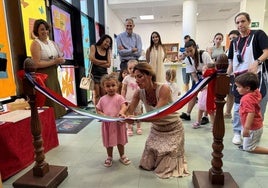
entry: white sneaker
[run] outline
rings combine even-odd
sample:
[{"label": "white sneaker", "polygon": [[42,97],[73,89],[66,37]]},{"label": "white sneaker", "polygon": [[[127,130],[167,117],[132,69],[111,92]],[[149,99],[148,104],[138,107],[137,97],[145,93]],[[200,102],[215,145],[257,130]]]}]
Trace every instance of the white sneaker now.
[{"label": "white sneaker", "polygon": [[241,144],[241,136],[239,134],[235,134],[232,140],[233,144],[237,145]]}]

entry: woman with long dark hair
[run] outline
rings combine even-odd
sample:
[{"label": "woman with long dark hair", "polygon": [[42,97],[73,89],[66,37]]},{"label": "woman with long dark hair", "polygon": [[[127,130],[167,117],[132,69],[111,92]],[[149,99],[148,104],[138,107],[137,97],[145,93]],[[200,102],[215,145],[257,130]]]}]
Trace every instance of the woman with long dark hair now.
[{"label": "woman with long dark hair", "polygon": [[107,68],[108,69],[111,65],[111,56],[112,42],[112,38],[108,35],[103,35],[97,42],[96,44],[91,45],[90,49],[90,53],[89,57],[92,64],[92,68],[91,72],[93,76],[94,80],[94,97],[93,101],[95,105],[97,104],[101,96],[105,95],[105,91],[101,88],[100,83],[101,77],[106,74],[108,74]]},{"label": "woman with long dark hair", "polygon": [[160,34],[157,32],[155,31],[151,33],[150,40],[150,47],[147,49],[146,54],[146,61],[151,65],[153,69],[156,73],[156,81],[164,83],[165,81],[165,74],[164,65],[163,63],[166,56],[165,48],[164,48],[162,44]]}]

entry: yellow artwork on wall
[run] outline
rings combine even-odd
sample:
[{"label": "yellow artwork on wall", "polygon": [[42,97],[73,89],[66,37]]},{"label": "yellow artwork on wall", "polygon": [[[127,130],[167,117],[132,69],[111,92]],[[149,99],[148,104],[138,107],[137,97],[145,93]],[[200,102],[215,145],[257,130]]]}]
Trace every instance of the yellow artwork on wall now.
[{"label": "yellow artwork on wall", "polygon": [[14,79],[13,69],[12,64],[10,50],[8,35],[7,30],[6,20],[3,2],[3,0],[0,0],[0,29],[1,33],[0,42],[0,98],[5,98],[16,95],[16,87]]},{"label": "yellow artwork on wall", "polygon": [[42,19],[47,20],[46,11],[45,1],[43,0],[25,0],[21,1],[21,9],[23,22],[24,34],[25,39],[27,56],[31,56],[30,50],[30,46],[32,42],[33,38],[32,32],[34,21],[37,19]]},{"label": "yellow artwork on wall", "polygon": [[67,20],[67,19],[66,15],[61,12],[57,9],[54,9],[53,12],[53,17],[55,22],[53,26],[58,29],[65,31],[66,29],[66,24],[65,24]]}]

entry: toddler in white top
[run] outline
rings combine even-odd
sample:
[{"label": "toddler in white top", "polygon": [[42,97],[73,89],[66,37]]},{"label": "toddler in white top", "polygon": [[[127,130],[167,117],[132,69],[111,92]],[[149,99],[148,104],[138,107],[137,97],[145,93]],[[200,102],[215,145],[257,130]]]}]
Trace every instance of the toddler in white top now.
[{"label": "toddler in white top", "polygon": [[178,84],[176,82],[176,70],[174,69],[168,69],[166,72],[166,82],[169,86],[171,88],[172,94],[172,100],[175,101],[177,100],[179,95],[181,94]]}]

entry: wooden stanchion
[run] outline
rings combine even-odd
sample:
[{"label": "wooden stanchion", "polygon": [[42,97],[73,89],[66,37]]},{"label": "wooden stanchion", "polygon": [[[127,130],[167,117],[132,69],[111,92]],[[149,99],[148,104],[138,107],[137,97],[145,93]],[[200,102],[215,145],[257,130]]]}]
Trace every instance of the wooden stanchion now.
[{"label": "wooden stanchion", "polygon": [[[25,188],[32,187],[39,188],[37,187],[48,188],[46,187],[52,188],[56,187],[68,176],[67,167],[63,166],[57,166],[49,165],[45,160],[42,135],[42,127],[40,123],[38,111],[36,105],[36,98],[34,86],[31,84],[27,78],[23,78],[23,86],[24,94],[29,98],[29,102],[31,109],[31,131],[33,138],[33,143],[35,155],[35,164],[33,168],[13,183],[13,187],[18,188]],[[35,79],[35,70],[34,65],[31,59],[27,58],[24,63],[24,67],[26,72],[30,72]]]},{"label": "wooden stanchion", "polygon": [[230,173],[226,172],[223,172],[222,168],[223,164],[222,159],[223,156],[222,151],[224,147],[223,143],[223,139],[225,132],[225,126],[224,122],[223,109],[225,102],[224,98],[228,94],[230,85],[230,79],[226,73],[228,65],[228,60],[227,55],[223,54],[217,58],[216,67],[218,71],[216,79],[215,91],[215,95],[216,111],[215,118],[213,126],[213,141],[212,148],[213,150],[212,155],[213,159],[211,161],[212,166],[207,173],[207,171],[193,171],[193,183],[195,188],[200,188],[223,187],[230,188],[228,187],[237,188],[239,187],[232,177]]}]

